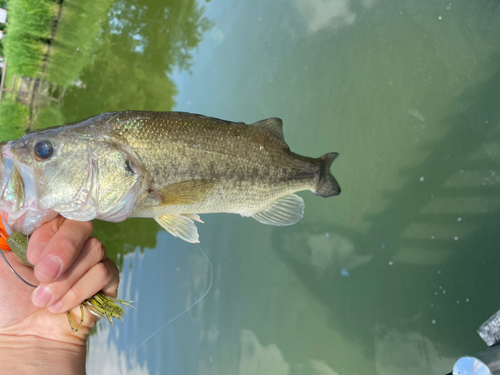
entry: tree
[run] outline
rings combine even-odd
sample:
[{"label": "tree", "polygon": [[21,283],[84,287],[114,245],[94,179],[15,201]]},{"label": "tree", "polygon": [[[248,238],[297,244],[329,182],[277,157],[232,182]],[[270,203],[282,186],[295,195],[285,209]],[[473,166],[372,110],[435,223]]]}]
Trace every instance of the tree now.
[{"label": "tree", "polygon": [[[86,90],[73,96],[77,89],[73,87],[64,110],[72,112],[66,114],[67,119],[88,117],[98,113],[119,110],[171,110],[175,104],[176,86],[169,76],[175,69],[189,69],[192,63],[192,52],[202,39],[203,33],[212,26],[211,22],[203,16],[204,9],[194,0],[179,1],[175,0],[161,1],[148,0],[144,1],[132,0],[122,0],[114,4],[110,12],[109,22],[104,28],[96,43],[96,50],[93,64],[85,69],[81,79],[86,85]],[[81,102],[85,103],[82,109]]]}]

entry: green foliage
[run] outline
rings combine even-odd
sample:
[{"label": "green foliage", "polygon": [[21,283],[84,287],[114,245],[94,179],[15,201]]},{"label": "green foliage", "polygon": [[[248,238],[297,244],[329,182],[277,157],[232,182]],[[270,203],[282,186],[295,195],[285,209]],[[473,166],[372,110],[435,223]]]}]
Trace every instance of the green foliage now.
[{"label": "green foliage", "polygon": [[6,56],[8,60],[9,69],[13,73],[30,77],[37,77],[39,73],[45,51],[47,47],[45,41],[50,35],[53,17],[55,17],[56,5],[53,0],[11,0],[9,3],[9,18],[7,26],[7,36],[4,47]]},{"label": "green foliage", "polygon": [[109,257],[121,267],[124,258],[119,258],[118,254],[124,255],[127,253],[135,251],[136,247],[140,247],[142,251],[146,248],[156,248],[156,235],[160,227],[153,219],[139,218],[131,218],[122,222],[116,223],[112,223],[98,220],[94,221],[95,229],[93,235],[101,240],[105,246]]},{"label": "green foliage", "polygon": [[[54,105],[39,112],[35,128],[43,128],[61,124],[67,119],[82,118],[105,111],[134,109],[155,110],[171,110],[175,104],[177,88],[169,76],[175,69],[189,69],[192,63],[192,52],[201,40],[203,33],[213,25],[203,14],[204,10],[196,0],[168,0],[164,1],[150,0],[65,0],[54,38],[51,42],[50,54],[43,79],[56,83],[60,87],[68,87],[79,78],[87,88],[78,93],[78,97],[67,95],[65,101],[69,112],[64,114]],[[54,0],[9,0],[9,13],[8,36],[5,45],[9,75],[14,74],[39,78],[43,58],[49,45],[43,41],[50,36],[52,22],[58,9]],[[70,87],[70,93],[77,91],[77,87]],[[71,100],[79,100],[74,105]],[[107,22],[109,12],[111,21]]]},{"label": "green foliage", "polygon": [[44,48],[43,44],[24,35],[9,35],[5,42],[4,48],[9,70],[13,73],[16,74],[29,77],[36,77],[39,75],[44,53]]},{"label": "green foliage", "polygon": [[[84,76],[82,80],[89,83],[89,89],[79,92],[79,100],[93,105],[93,113],[134,109],[139,110],[170,110],[175,104],[174,98],[178,92],[175,85],[165,72],[159,74],[149,70],[140,55],[133,52],[122,51],[125,55],[112,54],[113,36],[102,45],[102,49],[94,62],[91,72]],[[109,53],[107,47],[112,48]],[[69,100],[74,99],[70,96]]]},{"label": "green foliage", "polygon": [[49,59],[49,64],[46,71],[46,79],[59,85],[68,86],[78,78],[83,68],[91,62],[92,52],[96,37],[102,28],[102,24],[107,20],[107,14],[114,0],[64,0],[60,21],[58,22],[57,29],[51,48]]},{"label": "green foliage", "polygon": [[29,108],[10,99],[4,98],[0,102],[0,141],[17,139],[24,134],[29,117]]},{"label": "green foliage", "polygon": [[33,38],[46,39],[50,37],[52,22],[56,14],[57,6],[53,0],[11,0],[8,7],[9,15],[9,20],[7,26],[7,31],[10,38],[12,34],[24,34]]},{"label": "green foliage", "polygon": [[163,1],[151,0],[123,0],[115,3],[111,11],[112,22],[108,27],[107,32],[117,36],[120,40],[120,45],[128,47],[132,51],[143,54],[145,62],[149,68],[155,71],[172,72],[174,67],[181,69],[189,69],[192,63],[192,50],[197,47],[202,38],[203,33],[213,26],[213,23],[203,16],[204,8],[198,4],[198,0],[167,0]]},{"label": "green foliage", "polygon": [[[68,119],[84,118],[101,112],[123,110],[171,110],[175,104],[176,86],[169,76],[175,69],[189,69],[192,62],[192,53],[202,38],[203,33],[213,25],[203,14],[204,10],[196,0],[168,0],[164,1],[150,0],[121,0],[114,3],[109,13],[110,22],[104,28],[96,42],[95,57],[92,64],[84,69],[81,80],[87,84],[87,89],[78,92],[78,100],[71,94],[67,98],[65,107],[69,109],[65,114]],[[72,87],[71,91],[76,94],[77,89]]]},{"label": "green foliage", "polygon": [[37,119],[34,128],[41,129],[61,125],[65,124],[65,119],[63,115],[59,105],[54,104],[46,108],[41,109],[38,113]]}]

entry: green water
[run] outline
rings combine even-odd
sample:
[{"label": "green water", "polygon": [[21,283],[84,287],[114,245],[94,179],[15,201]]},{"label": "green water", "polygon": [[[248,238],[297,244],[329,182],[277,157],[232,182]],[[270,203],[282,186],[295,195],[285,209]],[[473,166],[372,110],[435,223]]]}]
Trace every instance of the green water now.
[{"label": "green water", "polygon": [[[204,374],[341,375],[446,374],[459,356],[486,348],[474,330],[500,308],[498,293],[500,193],[500,4],[496,1],[290,0],[214,0],[197,9],[192,1],[129,0],[115,2],[96,44],[93,63],[85,68],[80,78],[84,84],[67,89],[63,113],[68,122],[112,110],[181,110],[249,123],[274,116],[283,118],[285,139],[294,152],[314,157],[334,150],[341,154],[331,169],[342,187],[342,195],[325,200],[308,192],[300,193],[306,204],[305,218],[293,227],[271,227],[232,214],[204,215],[205,224],[199,226],[201,249],[164,233],[153,220],[131,220],[120,224],[98,223],[97,233],[122,268],[121,296],[136,301],[136,306],[114,329],[102,324],[90,342],[88,365],[91,374]],[[212,281],[209,293],[200,300]]]}]

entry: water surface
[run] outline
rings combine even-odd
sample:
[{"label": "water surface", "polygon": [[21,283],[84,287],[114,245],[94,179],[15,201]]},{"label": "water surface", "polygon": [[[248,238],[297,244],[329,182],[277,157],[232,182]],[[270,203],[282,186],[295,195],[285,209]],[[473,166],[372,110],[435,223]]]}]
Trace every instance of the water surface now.
[{"label": "water surface", "polygon": [[[305,218],[293,227],[271,227],[232,214],[204,215],[200,227],[201,249],[168,235],[152,220],[132,220],[121,224],[97,223],[97,232],[122,268],[121,296],[135,300],[137,305],[114,329],[102,324],[90,341],[89,372],[112,374],[200,374],[347,375],[446,374],[459,356],[481,350],[486,347],[474,330],[500,307],[497,296],[500,192],[500,109],[498,102],[500,91],[500,14],[498,2],[442,1],[337,0],[247,1],[214,0],[206,3],[148,0],[115,1],[95,48],[94,62],[81,75],[82,85],[68,89],[63,110],[68,122],[112,110],[179,110],[250,123],[269,117],[283,118],[285,139],[294,152],[314,157],[334,150],[341,154],[331,169],[343,188],[341,196],[325,200],[308,192],[300,193],[306,204]],[[212,281],[211,291],[201,299]]]}]

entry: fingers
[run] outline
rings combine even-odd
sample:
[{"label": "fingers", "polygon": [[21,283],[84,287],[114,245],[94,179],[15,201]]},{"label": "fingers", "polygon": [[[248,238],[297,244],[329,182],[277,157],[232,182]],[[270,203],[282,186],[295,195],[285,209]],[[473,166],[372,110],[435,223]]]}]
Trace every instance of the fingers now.
[{"label": "fingers", "polygon": [[28,260],[35,265],[35,277],[43,284],[48,284],[53,282],[66,272],[75,261],[79,255],[85,242],[91,235],[93,231],[93,224],[90,222],[78,222],[59,218],[41,226],[33,235],[29,242],[34,244],[32,248],[28,247]]},{"label": "fingers", "polygon": [[102,290],[113,297],[116,297],[119,280],[119,278],[116,266],[110,259],[108,259],[92,267],[82,278],[78,280],[66,294],[58,301],[48,308],[51,313],[61,313],[70,310],[78,305],[86,299],[91,297]]},{"label": "fingers", "polygon": [[66,219],[61,216],[57,216],[56,218],[48,222],[43,224],[38,228],[34,231],[30,238],[28,245],[28,249],[27,254],[28,261],[33,264],[37,264],[43,251],[59,228],[60,228]]},{"label": "fingers", "polygon": [[50,310],[54,312],[60,308],[66,308],[62,312],[76,306],[85,299],[90,297],[101,289],[106,289],[105,292],[116,292],[119,281],[119,273],[116,266],[107,256],[104,247],[100,241],[94,238],[89,238],[83,246],[77,258],[68,270],[55,282],[48,284],[41,284],[34,292],[32,296],[33,303],[39,307],[52,306]]},{"label": "fingers", "polygon": [[91,222],[77,222],[59,217],[43,225],[34,232],[29,242],[28,249],[28,260],[36,266],[34,272],[41,285],[32,293],[32,302],[38,307],[48,307],[51,313],[61,313],[72,309],[101,290],[112,297],[116,297],[119,281],[119,270],[112,260],[108,259],[104,247],[101,242],[94,238],[90,238],[93,231],[93,226]]}]

